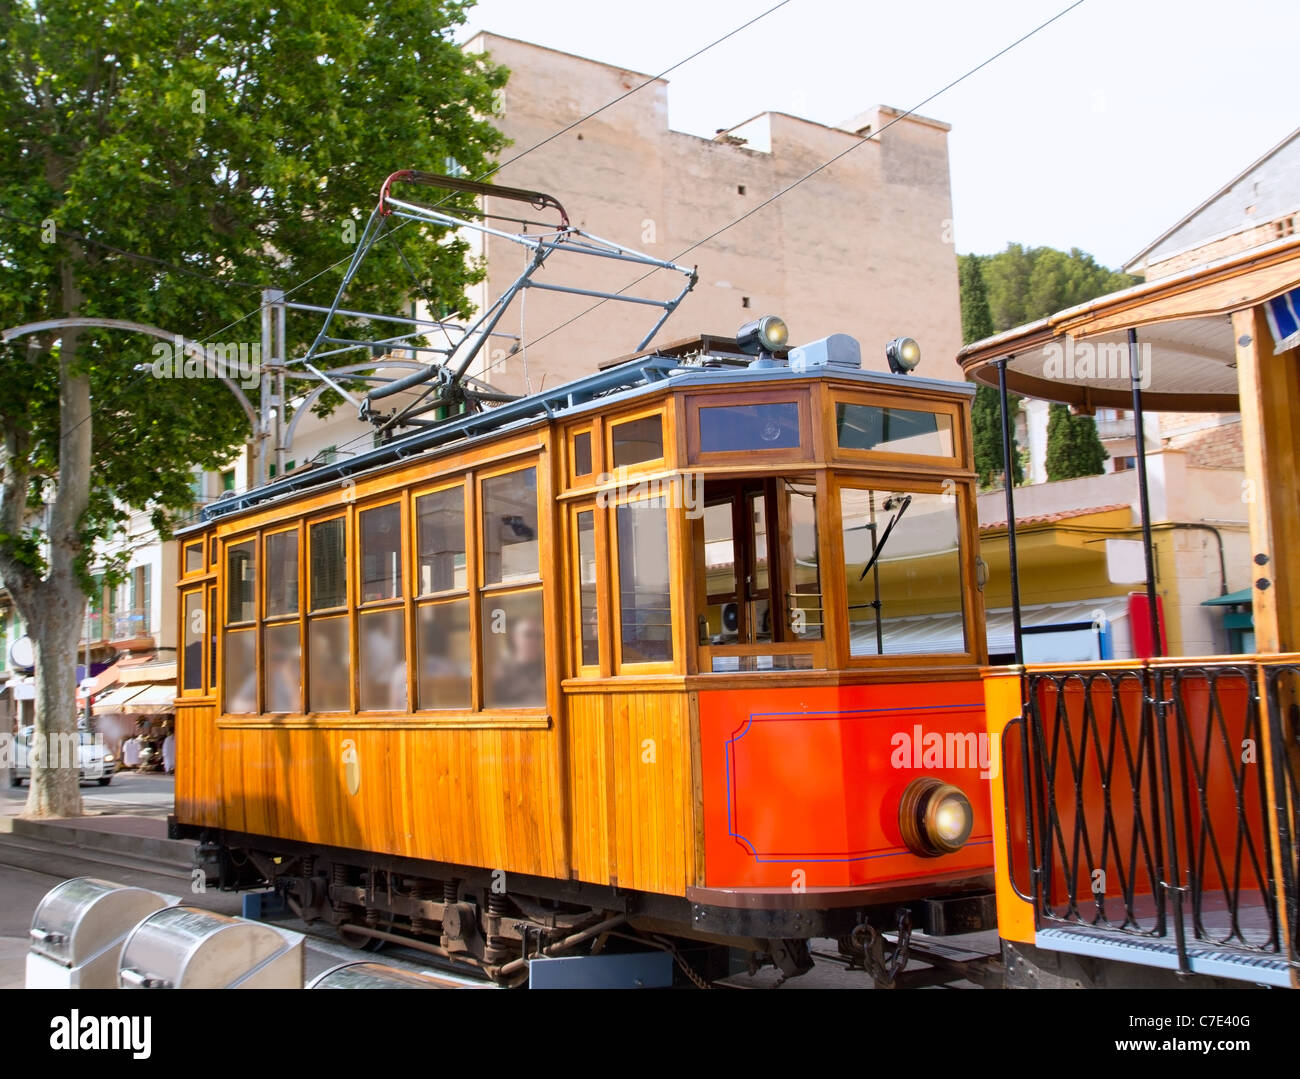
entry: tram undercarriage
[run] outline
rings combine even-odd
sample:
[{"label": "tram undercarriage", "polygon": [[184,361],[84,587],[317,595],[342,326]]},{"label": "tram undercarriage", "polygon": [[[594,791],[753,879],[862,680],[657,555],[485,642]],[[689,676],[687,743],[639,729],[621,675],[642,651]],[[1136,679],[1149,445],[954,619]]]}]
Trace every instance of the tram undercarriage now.
[{"label": "tram undercarriage", "polygon": [[227,890],[273,889],[296,918],[335,926],[345,944],[372,952],[391,942],[475,971],[504,987],[526,984],[529,960],[541,957],[582,956],[657,949],[672,955],[680,984],[706,988],[714,980],[736,972],[735,955],[744,953],[750,973],[771,965],[780,972],[778,984],[814,969],[811,941],[821,937],[838,941],[838,955],[817,954],[868,974],[877,988],[899,987],[909,954],[935,960],[911,940],[913,928],[935,937],[989,927],[992,920],[993,894],[980,890],[935,898],[898,892],[888,902],[842,907],[729,907],[575,881],[571,882],[302,844],[247,835],[183,829],[197,835],[196,863],[211,885]]}]

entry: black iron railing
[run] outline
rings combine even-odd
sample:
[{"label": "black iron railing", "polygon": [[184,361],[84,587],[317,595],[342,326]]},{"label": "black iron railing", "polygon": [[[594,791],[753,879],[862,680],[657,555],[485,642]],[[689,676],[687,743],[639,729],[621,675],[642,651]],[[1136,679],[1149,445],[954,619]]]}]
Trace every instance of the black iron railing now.
[{"label": "black iron railing", "polygon": [[1025,675],[1027,743],[1006,760],[1018,760],[1020,782],[1007,781],[1010,833],[1023,838],[1020,850],[1012,850],[1012,881],[1035,905],[1039,926],[1086,925],[1131,935],[1173,939],[1185,971],[1189,943],[1277,956],[1284,948],[1278,903],[1287,914],[1289,959],[1296,961],[1297,881],[1296,827],[1300,665],[1290,662],[1173,664],[1163,662],[1122,667],[1032,670]]}]

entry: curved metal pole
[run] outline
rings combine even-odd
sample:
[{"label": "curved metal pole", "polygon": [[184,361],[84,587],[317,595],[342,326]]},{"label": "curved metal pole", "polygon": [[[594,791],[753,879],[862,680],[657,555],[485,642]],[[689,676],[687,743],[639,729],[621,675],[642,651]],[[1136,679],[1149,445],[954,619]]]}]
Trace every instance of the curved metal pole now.
[{"label": "curved metal pole", "polygon": [[108,329],[154,337],[173,343],[180,338],[184,352],[202,361],[206,369],[217,375],[236,397],[246,413],[254,437],[260,436],[261,432],[256,410],[236,382],[218,372],[212,360],[200,344],[190,341],[182,336],[151,325],[126,320],[85,317],[74,317],[48,320],[12,327],[0,333],[0,339],[7,343],[16,338],[42,332],[86,328]]}]

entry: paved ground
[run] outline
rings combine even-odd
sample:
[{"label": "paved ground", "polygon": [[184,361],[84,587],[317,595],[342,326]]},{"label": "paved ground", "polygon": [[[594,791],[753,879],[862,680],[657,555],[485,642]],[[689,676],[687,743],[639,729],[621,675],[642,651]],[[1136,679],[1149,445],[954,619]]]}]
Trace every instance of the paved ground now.
[{"label": "paved ground", "polygon": [[[165,817],[172,809],[174,802],[174,777],[160,773],[118,772],[112,779],[110,785],[101,787],[95,782],[81,784],[81,793],[86,814],[110,813]],[[0,813],[10,815],[20,814],[28,796],[28,785],[17,788],[11,787],[6,779],[0,790]]]}]

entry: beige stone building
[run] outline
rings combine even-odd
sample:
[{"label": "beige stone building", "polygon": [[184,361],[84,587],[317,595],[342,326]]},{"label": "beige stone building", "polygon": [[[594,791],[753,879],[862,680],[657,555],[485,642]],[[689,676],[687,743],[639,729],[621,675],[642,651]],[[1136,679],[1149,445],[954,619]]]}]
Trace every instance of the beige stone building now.
[{"label": "beige stone building", "polygon": [[[879,106],[835,128],[784,114],[764,113],[706,139],[670,129],[666,80],[660,79],[503,168],[493,182],[551,193],[563,203],[576,227],[663,259],[699,266],[699,282],[655,340],[662,343],[704,332],[729,335],[746,320],[770,312],[786,318],[794,343],[844,331],[861,340],[866,365],[885,370],[884,343],[899,335],[914,336],[923,348],[922,374],[959,378],[953,359],[961,340],[947,148],[948,124],[908,116],[761,210],[761,204],[824,162],[884,128],[900,114]],[[632,351],[654,320],[654,309],[609,303],[562,329],[555,329],[593,304],[593,300],[531,290],[523,308],[525,350],[513,355],[498,341],[475,372],[516,393],[588,373],[604,360]],[[466,44],[511,69],[500,126],[514,144],[501,154],[504,162],[637,86],[649,76],[486,32]],[[544,269],[548,280],[616,291],[640,275],[640,268],[590,258],[569,269],[555,259]],[[480,308],[503,291],[523,266],[525,254],[518,246],[490,236],[485,245],[488,279],[472,298]],[[683,280],[661,270],[641,287],[657,298],[669,298]],[[751,210],[753,215],[683,255],[685,250]],[[518,304],[500,329],[520,334]],[[519,204],[501,203],[492,211],[518,214]]]}]

